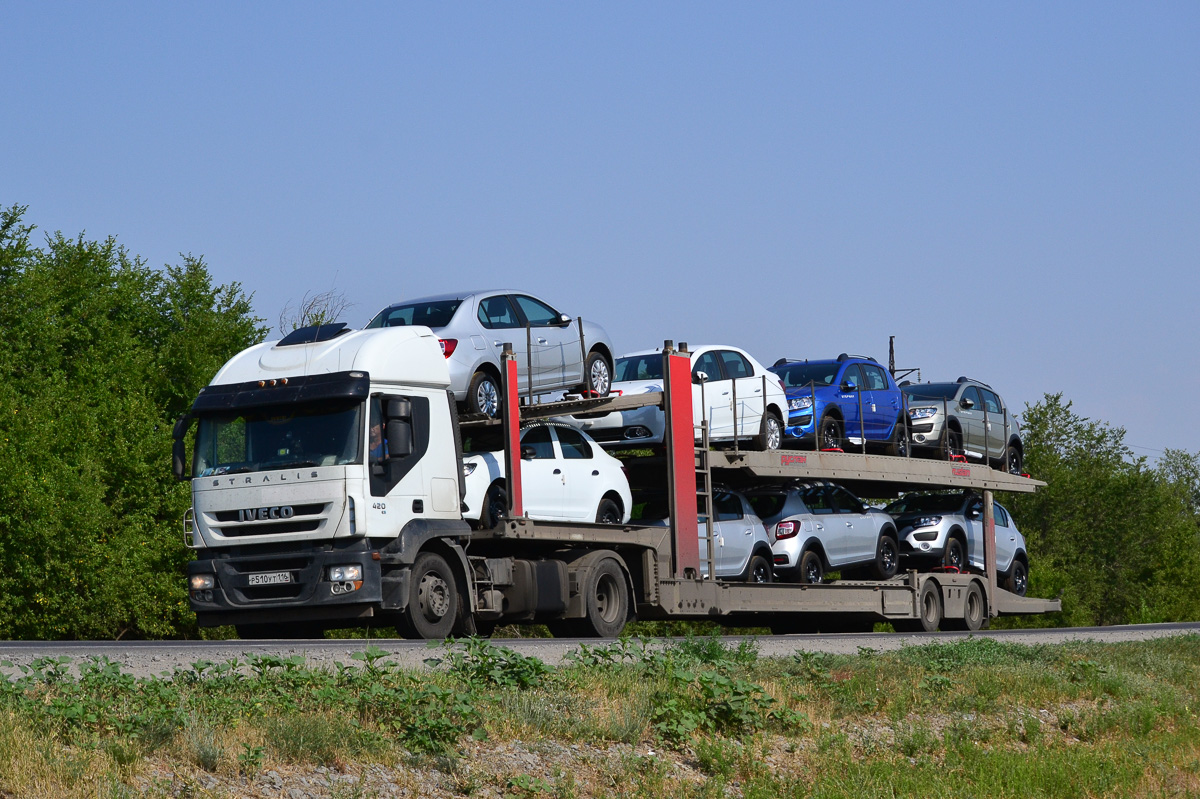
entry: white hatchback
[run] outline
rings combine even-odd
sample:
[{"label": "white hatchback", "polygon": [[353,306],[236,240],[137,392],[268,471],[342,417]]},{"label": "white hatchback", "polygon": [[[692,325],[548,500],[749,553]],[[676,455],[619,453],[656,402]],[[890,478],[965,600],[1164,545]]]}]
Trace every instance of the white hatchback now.
[{"label": "white hatchback", "polygon": [[[781,445],[787,400],[778,376],[769,371],[743,350],[725,344],[693,347],[690,352],[692,381],[693,417],[698,439],[701,419],[708,421],[710,441],[732,441],[735,435],[755,449],[778,449]],[[662,443],[665,424],[662,408],[648,406],[632,410],[570,417],[570,421],[588,433],[604,446],[647,446]],[[657,350],[644,350],[617,358],[612,387],[613,393],[638,394],[663,391],[662,354]]]},{"label": "white hatchback", "polygon": [[[628,521],[632,505],[630,487],[621,462],[607,453],[588,436],[570,425],[543,422],[530,425],[521,430],[520,443],[524,510],[528,518],[552,521],[588,522],[619,524]],[[463,460],[466,489],[464,518],[484,529],[491,529],[507,515],[507,490],[503,451],[468,454]]]}]

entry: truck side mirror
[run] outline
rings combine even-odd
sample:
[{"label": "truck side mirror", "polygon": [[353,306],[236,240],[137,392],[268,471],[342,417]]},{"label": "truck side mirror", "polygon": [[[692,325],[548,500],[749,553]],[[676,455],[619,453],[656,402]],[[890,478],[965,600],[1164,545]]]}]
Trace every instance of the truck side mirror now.
[{"label": "truck side mirror", "polygon": [[390,419],[397,418],[410,418],[412,414],[412,405],[409,399],[402,397],[391,397],[386,400],[385,416]]},{"label": "truck side mirror", "polygon": [[186,414],[176,421],[173,430],[172,471],[176,480],[183,481],[188,480],[186,451],[184,437],[192,419],[191,414]]}]

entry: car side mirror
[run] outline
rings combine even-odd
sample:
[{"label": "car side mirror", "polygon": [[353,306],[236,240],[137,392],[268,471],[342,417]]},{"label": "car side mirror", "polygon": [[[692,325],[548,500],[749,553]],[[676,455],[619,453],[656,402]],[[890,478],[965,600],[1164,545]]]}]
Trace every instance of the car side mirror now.
[{"label": "car side mirror", "polygon": [[971,520],[977,520],[981,518],[981,511],[977,509],[970,511],[968,515]]},{"label": "car side mirror", "polygon": [[975,404],[973,400],[969,398],[963,398],[960,402],[960,406],[965,409],[969,409],[973,408]]},{"label": "car side mirror", "polygon": [[560,314],[556,323],[557,325],[562,326],[566,326],[570,324],[573,320],[569,315],[565,314]]},{"label": "car side mirror", "polygon": [[710,379],[707,373],[703,371],[695,371],[692,377],[693,383],[700,384],[707,382]]},{"label": "car side mirror", "polygon": [[531,460],[535,458],[536,454],[536,449],[532,446],[522,446],[520,451],[522,460]]}]

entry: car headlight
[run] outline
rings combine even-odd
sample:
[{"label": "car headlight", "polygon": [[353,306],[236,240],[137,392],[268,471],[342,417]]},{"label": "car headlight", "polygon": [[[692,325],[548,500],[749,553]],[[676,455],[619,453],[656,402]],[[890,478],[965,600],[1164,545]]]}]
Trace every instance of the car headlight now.
[{"label": "car headlight", "polygon": [[911,420],[929,419],[938,414],[938,409],[934,407],[916,407],[909,409],[909,415]]},{"label": "car headlight", "polygon": [[799,410],[811,408],[813,403],[813,398],[810,396],[794,398],[789,400],[789,410]]},{"label": "car headlight", "polygon": [[361,581],[362,579],[362,566],[357,564],[351,565],[343,565],[330,567],[329,574],[330,581],[335,583]]},{"label": "car headlight", "polygon": [[942,520],[942,516],[923,516],[914,520],[913,527],[916,528],[936,526],[940,524]]},{"label": "car headlight", "polygon": [[463,463],[463,472],[464,476],[470,476],[474,472],[478,465],[477,463],[472,462],[470,463]]}]

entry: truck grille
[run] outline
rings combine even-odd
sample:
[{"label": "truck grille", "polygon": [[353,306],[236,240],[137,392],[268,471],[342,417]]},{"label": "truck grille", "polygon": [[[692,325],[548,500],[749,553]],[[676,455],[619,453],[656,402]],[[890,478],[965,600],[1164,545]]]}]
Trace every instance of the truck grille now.
[{"label": "truck grille", "polygon": [[[281,517],[281,508],[231,510],[219,511],[214,514],[216,523],[213,527],[215,532],[224,537],[231,538],[264,535],[289,534],[312,532],[318,529],[322,521],[329,514],[330,507],[328,503],[312,503],[286,507],[291,516]],[[267,511],[268,518],[260,519],[258,515],[260,511]],[[277,518],[270,518],[272,511]]]}]

